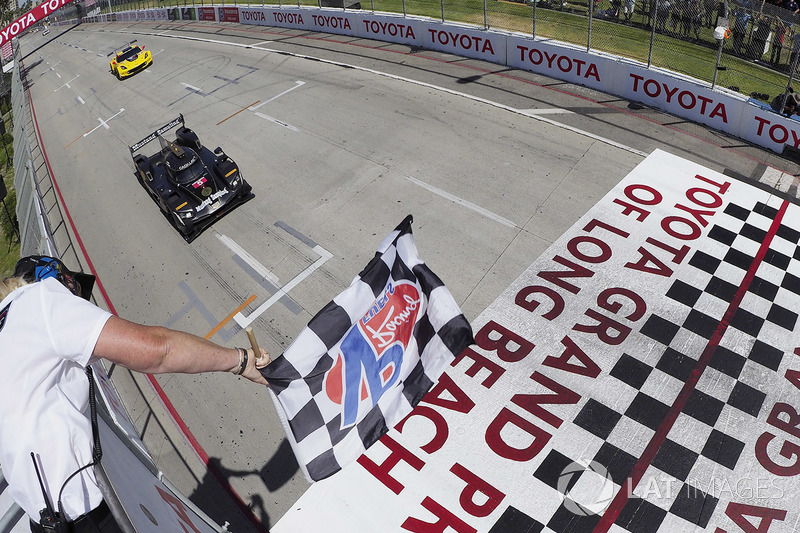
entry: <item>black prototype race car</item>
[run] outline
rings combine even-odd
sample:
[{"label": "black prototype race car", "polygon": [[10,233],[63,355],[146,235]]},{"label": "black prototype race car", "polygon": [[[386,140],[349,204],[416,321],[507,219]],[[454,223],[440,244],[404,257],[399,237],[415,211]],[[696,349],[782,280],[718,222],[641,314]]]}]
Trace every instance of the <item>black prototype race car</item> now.
[{"label": "black prototype race car", "polygon": [[[190,242],[217,220],[237,207],[253,198],[251,187],[242,177],[235,162],[218,147],[213,152],[201,144],[195,132],[185,126],[183,116],[178,117],[135,144],[129,147],[136,170],[137,179],[155,202],[169,221],[181,234],[186,241]],[[149,157],[135,153],[156,138],[162,147],[159,152]],[[176,127],[175,141],[164,139],[163,134]]]}]

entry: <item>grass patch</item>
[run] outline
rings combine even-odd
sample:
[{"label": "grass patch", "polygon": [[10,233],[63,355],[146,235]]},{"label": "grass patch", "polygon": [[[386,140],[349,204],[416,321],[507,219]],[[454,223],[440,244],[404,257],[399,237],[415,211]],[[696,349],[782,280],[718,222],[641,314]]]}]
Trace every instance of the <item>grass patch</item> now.
[{"label": "grass patch", "polygon": [[4,144],[5,148],[0,148],[0,168],[7,195],[0,204],[0,280],[13,274],[14,268],[20,257],[20,246],[16,215],[16,191],[14,187],[13,148],[13,123],[12,115],[8,110],[8,99],[4,98],[0,104],[0,110],[6,133],[2,134],[2,140],[0,144]]},{"label": "grass patch", "polygon": [[[16,263],[20,257],[20,243],[17,237],[16,229],[11,225],[16,223],[16,192],[13,186],[13,168],[9,166],[9,169],[3,173],[3,178],[8,194],[0,206],[0,250],[0,280],[13,274],[14,268]],[[0,149],[0,159],[5,160],[5,152]],[[2,168],[5,168],[5,161],[2,161]]]}]

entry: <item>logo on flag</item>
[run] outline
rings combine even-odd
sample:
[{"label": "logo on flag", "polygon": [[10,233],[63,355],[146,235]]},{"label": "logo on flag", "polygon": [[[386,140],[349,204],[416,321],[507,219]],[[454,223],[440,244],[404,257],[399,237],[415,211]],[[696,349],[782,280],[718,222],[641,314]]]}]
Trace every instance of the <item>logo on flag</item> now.
[{"label": "logo on flag", "polygon": [[354,460],[413,409],[459,353],[473,342],[472,329],[444,284],[425,264],[418,255],[411,231],[412,217],[408,216],[383,242],[374,257],[348,288],[323,307],[285,352],[261,371],[269,383],[273,399],[301,469],[309,480],[316,481],[331,475]]},{"label": "logo on flag", "polygon": [[343,341],[336,361],[326,377],[326,391],[330,400],[343,406],[342,427],[350,427],[355,423],[360,405],[365,402],[368,409],[373,407],[382,394],[395,383],[399,375],[402,358],[410,342],[420,302],[419,292],[413,284],[403,283],[395,286],[390,282],[385,293],[349,332]]}]

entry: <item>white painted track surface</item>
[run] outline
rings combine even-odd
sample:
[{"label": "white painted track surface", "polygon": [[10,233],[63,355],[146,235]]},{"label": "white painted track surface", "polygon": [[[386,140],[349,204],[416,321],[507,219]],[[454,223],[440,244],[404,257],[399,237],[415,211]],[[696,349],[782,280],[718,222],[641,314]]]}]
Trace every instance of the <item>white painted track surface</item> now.
[{"label": "white painted track surface", "polygon": [[[594,91],[476,61],[385,43],[281,29],[198,23],[85,24],[46,43],[38,33],[21,39],[33,104],[47,155],[75,226],[114,308],[124,318],[207,335],[253,295],[257,297],[243,312],[262,311],[252,324],[263,347],[278,355],[320,307],[349,284],[383,238],[407,214],[413,214],[415,238],[422,257],[446,283],[469,319],[474,319],[555,240],[656,147],[732,176],[795,194],[798,165],[731,138]],[[173,482],[219,522],[230,521],[232,531],[248,531],[254,526],[231,504],[197,456],[198,446],[267,528],[275,524],[309,486],[296,469],[266,391],[228,375],[160,377],[158,382],[197,442],[192,447],[178,430],[146,380],[116,368],[111,374],[158,465]],[[257,196],[188,245],[172,230],[136,181],[127,147],[180,113],[209,147],[221,146],[238,163]],[[120,83],[108,71],[107,53],[134,38],[154,52],[153,67]],[[247,344],[246,337],[230,319],[211,339],[230,346]],[[276,288],[298,280],[287,296],[264,308]],[[300,280],[299,276],[320,257],[315,244],[333,256]]]}]

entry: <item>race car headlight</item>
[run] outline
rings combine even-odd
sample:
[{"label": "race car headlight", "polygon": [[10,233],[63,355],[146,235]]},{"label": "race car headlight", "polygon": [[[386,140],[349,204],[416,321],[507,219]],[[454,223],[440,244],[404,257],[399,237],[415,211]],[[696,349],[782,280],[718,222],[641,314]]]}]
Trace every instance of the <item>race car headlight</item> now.
[{"label": "race car headlight", "polygon": [[119,65],[119,68],[122,70],[127,70],[127,67],[123,65]]},{"label": "race car headlight", "polygon": [[178,215],[182,218],[187,219],[189,219],[193,217],[193,212],[191,211],[178,211]]},{"label": "race car headlight", "polygon": [[235,177],[230,180],[230,183],[232,187],[237,187],[239,184],[241,180],[240,174],[239,176],[238,173]]}]

